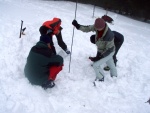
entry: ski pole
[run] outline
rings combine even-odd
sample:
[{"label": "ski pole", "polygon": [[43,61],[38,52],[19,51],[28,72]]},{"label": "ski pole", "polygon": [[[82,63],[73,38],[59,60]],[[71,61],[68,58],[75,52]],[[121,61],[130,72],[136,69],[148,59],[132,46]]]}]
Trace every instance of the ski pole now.
[{"label": "ski pole", "polygon": [[[71,50],[70,56],[69,67],[69,72],[70,74],[70,69],[71,61],[72,49],[73,43],[74,31],[75,27],[73,27],[73,33],[72,37]],[[77,2],[79,1],[76,0],[76,4],[75,13],[75,18],[73,19],[76,19],[77,5]]]},{"label": "ski pole", "polygon": [[21,19],[21,23],[20,34],[19,38],[21,38],[22,27],[23,25],[23,21]]},{"label": "ski pole", "polygon": [[94,4],[93,13],[93,18],[94,18],[95,6]]},{"label": "ski pole", "polygon": [[26,27],[22,29],[21,34],[24,35],[25,35],[24,31],[26,30]]}]

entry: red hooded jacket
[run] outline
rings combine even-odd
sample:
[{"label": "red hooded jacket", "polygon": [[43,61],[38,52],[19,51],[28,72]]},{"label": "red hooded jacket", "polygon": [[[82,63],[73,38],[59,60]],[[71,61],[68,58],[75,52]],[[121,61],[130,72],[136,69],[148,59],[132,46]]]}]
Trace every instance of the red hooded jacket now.
[{"label": "red hooded jacket", "polygon": [[59,29],[60,31],[61,19],[57,18],[53,18],[53,20],[47,21],[44,22],[43,25],[44,26],[52,30],[53,31],[53,35],[59,34],[58,33]]}]

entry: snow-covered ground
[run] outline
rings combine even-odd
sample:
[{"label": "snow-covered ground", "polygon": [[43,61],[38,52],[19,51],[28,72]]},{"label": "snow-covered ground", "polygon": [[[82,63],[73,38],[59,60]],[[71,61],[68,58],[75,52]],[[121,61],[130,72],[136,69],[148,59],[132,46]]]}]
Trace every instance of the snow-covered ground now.
[{"label": "snow-covered ground", "polygon": [[[117,68],[118,72],[118,78],[111,78],[109,72],[105,72],[105,82],[96,82],[96,87],[94,87],[92,82],[95,78],[95,74],[93,68],[90,66],[92,62],[87,58],[90,56],[95,56],[96,52],[96,46],[90,43],[90,36],[95,33],[92,32],[88,33],[84,33],[75,29],[75,34],[73,38],[73,43],[71,65],[69,74],[69,64],[70,56],[64,58],[64,69],[59,73],[55,82],[57,86],[52,89],[44,90],[40,87],[31,85],[25,77],[23,72],[27,57],[31,47],[36,44],[40,37],[39,28],[44,21],[57,17],[61,18],[63,30],[62,32],[64,40],[71,50],[71,46],[73,31],[72,21],[75,17],[75,3],[66,1],[51,1],[29,0],[0,0],[0,70],[0,113],[150,113],[150,105],[146,102],[150,97],[150,72],[149,68],[150,64],[150,38],[150,24],[144,23],[110,12],[107,14],[114,19],[114,25],[108,24],[111,29],[118,31],[124,35],[125,40],[117,56],[118,60]],[[95,18],[92,18],[93,12],[93,6],[91,5],[78,4],[76,18],[79,23],[83,25],[89,25],[94,23]],[[27,27],[25,33],[27,34],[19,38],[21,20],[24,20],[23,27]],[[96,17],[100,17],[105,14],[105,10],[96,7],[95,14]],[[54,41],[57,52],[61,52],[61,48],[58,46],[55,36]]]}]

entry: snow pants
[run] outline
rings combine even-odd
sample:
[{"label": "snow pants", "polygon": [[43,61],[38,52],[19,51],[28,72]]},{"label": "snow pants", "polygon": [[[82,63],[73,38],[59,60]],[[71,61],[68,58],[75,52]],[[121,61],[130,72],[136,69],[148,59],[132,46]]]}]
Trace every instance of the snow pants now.
[{"label": "snow pants", "polygon": [[49,73],[50,71],[48,80],[53,80],[54,81],[55,80],[58,73],[62,70],[62,66],[51,66],[49,69]]},{"label": "snow pants", "polygon": [[102,79],[104,77],[104,73],[102,67],[101,69],[101,65],[105,63],[109,66],[110,70],[110,74],[112,78],[113,76],[117,77],[117,71],[114,63],[113,56],[115,52],[113,52],[111,53],[107,56],[93,63],[93,67],[95,71],[96,75],[97,80],[98,79]]}]

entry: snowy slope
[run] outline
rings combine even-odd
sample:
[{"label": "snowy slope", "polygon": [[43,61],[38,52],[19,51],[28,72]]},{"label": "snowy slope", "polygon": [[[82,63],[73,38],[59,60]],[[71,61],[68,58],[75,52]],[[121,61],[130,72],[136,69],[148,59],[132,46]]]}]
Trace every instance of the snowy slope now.
[{"label": "snowy slope", "polygon": [[[62,19],[63,35],[63,39],[71,50],[72,35],[73,33],[73,26],[70,24],[75,17],[75,3],[66,1],[51,1],[29,0],[0,0],[0,52],[0,94],[0,113],[150,113],[150,105],[146,102],[150,97],[150,73],[149,69],[150,61],[150,42],[149,38],[150,34],[150,24],[143,23],[111,12],[107,13],[115,20],[114,25],[108,24],[111,29],[118,31],[124,35],[125,40],[117,56],[119,61],[117,65],[118,77],[114,79],[110,77],[109,72],[105,72],[105,82],[96,83],[97,87],[94,87],[92,82],[95,78],[95,74],[93,68],[90,66],[92,62],[87,58],[90,56],[94,56],[96,53],[96,49],[95,45],[91,44],[89,39],[93,32],[88,33],[84,33],[75,29],[75,34],[73,38],[73,48],[70,74],[69,71],[69,62],[70,58],[69,56],[64,59],[64,69],[59,73],[55,82],[57,86],[52,89],[44,90],[38,86],[32,86],[25,77],[23,72],[27,57],[31,47],[39,40],[39,28],[44,21],[51,19],[54,17],[58,17]],[[77,13],[76,18],[81,25],[89,25],[94,23],[95,18],[92,18],[93,12],[93,6],[91,5],[78,4]],[[19,33],[21,20],[25,21],[23,27],[27,27],[26,32],[25,30],[26,35],[19,39]],[[96,7],[95,16],[100,17],[105,14],[105,10]],[[61,49],[58,45],[55,36],[54,38],[55,46],[58,53]]]}]

